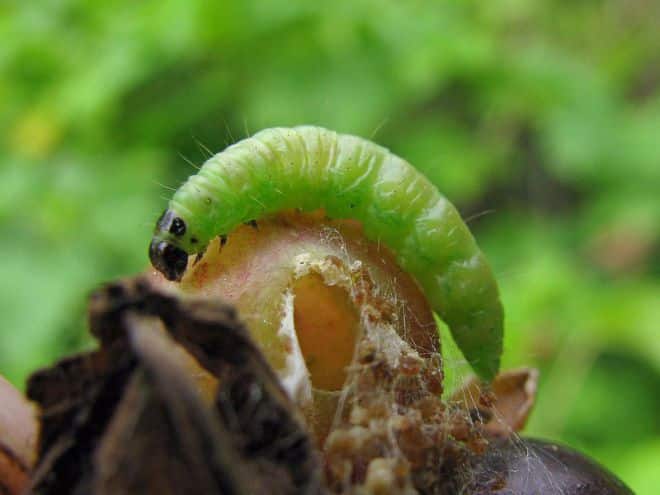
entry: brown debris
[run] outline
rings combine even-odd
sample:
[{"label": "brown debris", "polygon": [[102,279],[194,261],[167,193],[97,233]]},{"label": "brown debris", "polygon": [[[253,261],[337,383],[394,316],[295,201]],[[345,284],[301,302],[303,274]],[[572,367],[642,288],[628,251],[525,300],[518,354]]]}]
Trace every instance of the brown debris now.
[{"label": "brown debris", "polygon": [[[441,373],[437,368],[439,356],[432,355],[422,356],[410,347],[400,347],[398,359],[392,359],[391,349],[371,340],[368,332],[358,344],[357,361],[351,368],[340,405],[340,411],[324,446],[327,484],[330,490],[336,493],[361,495],[386,493],[395,495],[452,493],[445,488],[445,466],[457,466],[462,458],[482,452],[487,444],[479,421],[474,421],[459,407],[447,408],[438,393],[441,389]],[[392,471],[386,473],[388,465]]]}]

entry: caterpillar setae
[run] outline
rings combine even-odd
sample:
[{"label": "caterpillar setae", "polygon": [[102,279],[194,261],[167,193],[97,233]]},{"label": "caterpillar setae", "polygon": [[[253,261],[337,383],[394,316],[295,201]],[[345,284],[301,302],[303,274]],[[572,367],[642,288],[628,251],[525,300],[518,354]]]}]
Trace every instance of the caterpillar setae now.
[{"label": "caterpillar setae", "polygon": [[314,125],[291,128],[273,128],[264,130],[231,146],[207,160],[197,174],[190,177],[175,193],[156,225],[149,251],[151,263],[170,280],[180,280],[186,269],[189,255],[202,252],[214,236],[225,236],[238,225],[284,209],[296,208],[307,211],[323,208],[332,218],[351,218],[361,221],[367,238],[383,242],[394,251],[400,265],[417,279],[434,309],[447,324],[458,346],[475,371],[485,380],[493,379],[498,370],[502,348],[503,312],[493,274],[483,254],[454,206],[421,174],[407,162],[381,146],[359,137],[340,134]]}]

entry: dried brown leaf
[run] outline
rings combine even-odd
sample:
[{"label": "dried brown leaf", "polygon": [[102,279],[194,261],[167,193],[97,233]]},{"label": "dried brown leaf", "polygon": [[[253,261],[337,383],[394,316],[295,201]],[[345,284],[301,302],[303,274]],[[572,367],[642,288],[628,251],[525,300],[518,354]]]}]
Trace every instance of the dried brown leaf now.
[{"label": "dried brown leaf", "polygon": [[471,377],[461,388],[454,393],[451,401],[459,404],[476,419],[483,421],[483,431],[490,436],[505,437],[522,430],[528,418],[535,401],[538,382],[538,370],[530,368],[522,368],[506,371],[498,374],[488,388],[484,388],[482,382],[475,377]]},{"label": "dried brown leaf", "polygon": [[102,342],[99,351],[72,357],[34,375],[28,384],[29,396],[41,404],[43,429],[40,441],[40,460],[32,480],[32,492],[43,494],[70,493],[120,494],[127,493],[271,493],[276,494],[323,493],[320,463],[297,412],[230,307],[216,302],[196,299],[184,300],[175,294],[157,290],[140,277],[109,285],[93,294],[90,304],[90,331]]}]

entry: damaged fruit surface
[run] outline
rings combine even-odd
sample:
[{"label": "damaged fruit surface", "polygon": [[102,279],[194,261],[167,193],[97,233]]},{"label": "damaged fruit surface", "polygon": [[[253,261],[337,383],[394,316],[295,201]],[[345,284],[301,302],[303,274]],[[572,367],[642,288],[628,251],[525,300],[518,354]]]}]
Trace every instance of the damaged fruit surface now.
[{"label": "damaged fruit surface", "polygon": [[288,212],[252,225],[241,226],[224,241],[213,242],[202,258],[192,261],[181,283],[172,285],[155,276],[159,283],[187,293],[231,301],[292,398],[299,404],[325,458],[326,485],[335,493],[377,493],[388,487],[387,493],[439,493],[443,488],[442,467],[446,460],[484,450],[486,441],[480,426],[461,406],[446,407],[441,398],[443,375],[437,328],[431,311],[417,283],[399,268],[387,248],[366,240],[358,222],[326,220],[322,212],[307,214]]},{"label": "damaged fruit surface", "polygon": [[234,304],[254,339],[280,378],[286,390],[303,410],[318,439],[322,443],[333,421],[340,416],[337,411],[342,389],[348,379],[360,346],[367,344],[383,351],[391,366],[399,368],[398,357],[409,354],[420,360],[432,359],[441,374],[440,346],[437,329],[431,310],[417,283],[398,267],[391,252],[381,245],[366,240],[358,222],[327,220],[322,211],[306,214],[290,211],[261,221],[256,225],[241,226],[224,241],[217,239],[208,247],[202,258],[192,261],[180,284],[166,282],[157,271],[152,274],[158,283],[186,293],[224,300]]}]

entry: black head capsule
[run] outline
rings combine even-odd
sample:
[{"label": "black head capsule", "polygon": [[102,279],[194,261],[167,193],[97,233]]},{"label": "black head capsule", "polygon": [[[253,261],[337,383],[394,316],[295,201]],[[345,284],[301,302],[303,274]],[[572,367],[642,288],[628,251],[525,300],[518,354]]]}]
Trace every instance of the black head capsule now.
[{"label": "black head capsule", "polygon": [[188,254],[183,250],[165,241],[155,239],[150,243],[149,256],[152,265],[164,275],[168,280],[175,281],[180,281],[186,269],[188,261]]},{"label": "black head capsule", "polygon": [[174,213],[174,210],[166,209],[157,222],[155,231],[161,239],[156,239],[152,240],[149,250],[149,255],[152,265],[162,273],[169,280],[180,280],[187,266],[188,253],[167,240],[163,240],[161,236],[169,234],[177,238],[183,237],[186,232],[187,228],[185,221]]}]

